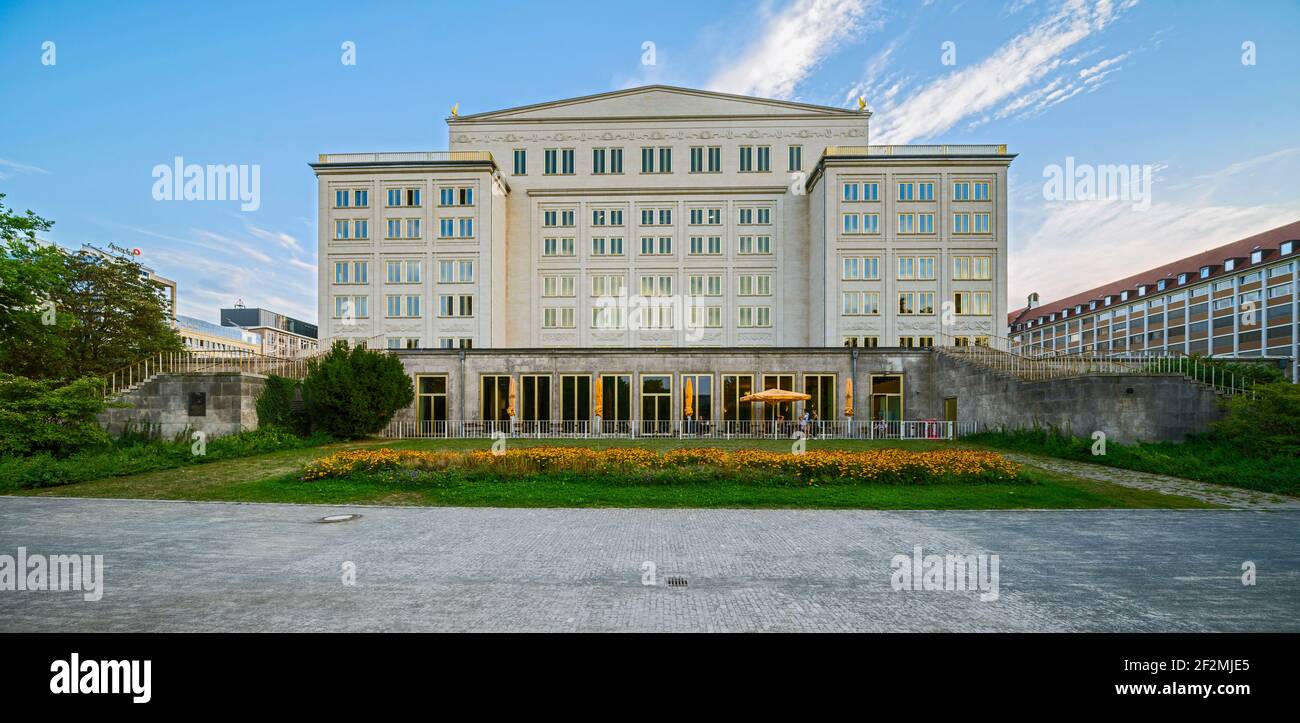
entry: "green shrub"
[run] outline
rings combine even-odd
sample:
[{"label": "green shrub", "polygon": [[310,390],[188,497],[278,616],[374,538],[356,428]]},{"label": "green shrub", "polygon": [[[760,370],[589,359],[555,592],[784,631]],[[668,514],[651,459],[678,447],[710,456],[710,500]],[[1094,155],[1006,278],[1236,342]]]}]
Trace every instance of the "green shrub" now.
[{"label": "green shrub", "polygon": [[1141,443],[1130,445],[1107,442],[1105,455],[1093,456],[1091,439],[1068,435],[1054,429],[1036,429],[978,433],[961,438],[963,442],[1001,449],[1019,451],[1066,459],[1274,493],[1300,495],[1300,458],[1263,456],[1252,454],[1219,437],[1194,436],[1181,443],[1169,442]]},{"label": "green shrub", "polygon": [[8,374],[0,374],[0,456],[18,456],[44,452],[61,457],[82,449],[107,444],[110,440],[95,417],[106,407],[100,379],[85,378],[66,384],[50,381],[39,381]]},{"label": "green shrub", "polygon": [[1229,398],[1225,403],[1225,417],[1214,425],[1214,433],[1216,438],[1247,453],[1267,457],[1300,457],[1300,385],[1283,382],[1255,387],[1252,394],[1242,394]]},{"label": "green shrub", "polygon": [[392,418],[397,411],[411,404],[414,399],[413,385],[402,364],[395,356],[359,347],[349,349],[345,341],[337,341],[328,353],[318,360],[309,361],[309,373],[303,383],[303,396],[307,413],[313,429],[338,438],[353,439],[379,432]]},{"label": "green shrub", "polygon": [[290,431],[296,434],[307,434],[309,425],[306,414],[302,410],[294,411],[294,401],[299,388],[299,382],[285,377],[269,376],[264,389],[257,399],[258,424],[260,428],[272,427]]},{"label": "green shrub", "polygon": [[120,440],[111,445],[84,451],[60,459],[45,453],[24,457],[0,457],[0,491],[56,486],[98,479],[170,469],[207,462],[253,456],[273,452],[318,446],[333,441],[325,436],[300,437],[282,429],[269,427],[217,438],[207,442],[205,456],[194,456],[188,439],[177,442],[155,439],[145,442]]}]

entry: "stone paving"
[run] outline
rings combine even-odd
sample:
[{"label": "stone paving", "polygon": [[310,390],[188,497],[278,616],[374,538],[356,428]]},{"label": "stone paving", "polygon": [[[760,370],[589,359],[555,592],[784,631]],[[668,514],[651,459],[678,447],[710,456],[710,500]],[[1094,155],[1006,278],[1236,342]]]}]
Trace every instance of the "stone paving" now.
[{"label": "stone paving", "polygon": [[[334,507],[12,497],[0,499],[0,554],[104,554],[104,598],[87,603],[78,592],[0,591],[0,631],[1266,631],[1300,631],[1300,513],[1292,511],[1170,510],[1056,511],[799,511]],[[912,555],[916,545],[926,554],[999,555],[997,598],[982,602],[978,590],[895,590],[891,582],[893,556]],[[354,522],[321,525],[316,519],[339,511],[363,514]],[[1242,564],[1253,562],[1258,584],[1242,585]],[[655,585],[643,585],[643,564],[654,562]],[[355,564],[355,585],[343,584],[347,562]],[[687,579],[684,589],[666,585],[669,575]]]},{"label": "stone paving", "polygon": [[998,451],[1015,462],[1087,479],[1107,482],[1134,488],[1193,498],[1238,509],[1300,510],[1300,498],[1156,474],[1134,471],[1101,465],[1017,452]]}]

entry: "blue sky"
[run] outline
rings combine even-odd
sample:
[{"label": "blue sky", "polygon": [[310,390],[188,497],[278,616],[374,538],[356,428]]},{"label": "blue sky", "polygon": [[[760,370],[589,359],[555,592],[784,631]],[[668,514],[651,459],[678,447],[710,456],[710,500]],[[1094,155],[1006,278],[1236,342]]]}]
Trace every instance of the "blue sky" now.
[{"label": "blue sky", "polygon": [[[307,164],[321,152],[443,149],[447,144],[444,119],[453,102],[466,114],[650,83],[664,83],[851,107],[862,94],[872,107],[872,143],[1005,143],[1020,156],[1011,168],[1010,306],[1035,289],[1047,300],[1300,218],[1300,3],[1262,0],[1247,3],[1108,0],[966,0],[962,1],[804,0],[713,2],[339,3],[73,3],[0,1],[0,189],[10,207],[34,209],[58,223],[49,238],[71,247],[86,242],[141,248],[143,262],[180,282],[180,312],[210,319],[238,298],[315,321],[315,180]],[[244,213],[237,202],[155,202],[151,169],[178,156],[191,163],[254,164],[261,166],[261,208]],[[1155,178],[1148,209],[1123,201],[1044,201],[1044,169],[1069,157],[1078,163],[1151,166]],[[341,63],[343,41],[356,42],[356,65]],[[655,65],[642,64],[644,42],[655,42]],[[54,65],[42,64],[44,42],[54,42]],[[1255,64],[1243,64],[1243,43],[1253,43]],[[955,48],[955,64],[944,64],[944,47]]]}]

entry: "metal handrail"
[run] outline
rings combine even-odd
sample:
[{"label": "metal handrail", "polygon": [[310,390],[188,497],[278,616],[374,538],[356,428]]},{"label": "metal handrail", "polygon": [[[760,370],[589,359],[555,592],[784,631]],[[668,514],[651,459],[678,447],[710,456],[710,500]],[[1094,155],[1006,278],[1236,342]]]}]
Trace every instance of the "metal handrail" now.
[{"label": "metal handrail", "polygon": [[270,376],[274,375],[297,379],[306,378],[310,356],[291,359],[238,350],[220,351],[203,351],[185,350],[177,352],[165,352],[152,355],[104,376],[106,398],[114,398],[162,374],[169,373],[200,373],[237,372]]},{"label": "metal handrail", "polygon": [[[1176,356],[1149,356],[1127,357],[1090,352],[1072,354],[1028,355],[1015,350],[1002,338],[987,346],[978,346],[953,343],[940,345],[936,351],[1027,381],[1036,381],[1090,375],[1145,374],[1177,375],[1208,387],[1214,391],[1228,395],[1235,395],[1249,392],[1254,395],[1253,384],[1233,372],[1226,372],[1210,364],[1203,363],[1198,357]],[[940,338],[950,337],[956,342],[957,337],[941,334]]]}]

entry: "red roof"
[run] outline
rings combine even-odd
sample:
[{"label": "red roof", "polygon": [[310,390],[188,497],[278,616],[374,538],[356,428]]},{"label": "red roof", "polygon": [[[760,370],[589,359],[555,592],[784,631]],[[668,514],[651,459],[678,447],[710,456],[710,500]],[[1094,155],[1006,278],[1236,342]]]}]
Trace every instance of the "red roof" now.
[{"label": "red roof", "polygon": [[1152,287],[1161,279],[1176,280],[1178,274],[1186,272],[1195,275],[1195,280],[1200,282],[1199,269],[1207,265],[1216,267],[1207,279],[1224,275],[1222,264],[1226,259],[1235,258],[1246,259],[1229,274],[1234,274],[1252,266],[1249,261],[1252,250],[1261,249],[1273,252],[1265,255],[1260,266],[1277,260],[1277,250],[1281,243],[1290,240],[1300,240],[1300,220],[1292,223],[1175,261],[1069,297],[1030,308],[1022,308],[1008,314],[1008,326],[1055,313],[1081,305],[1086,308],[1088,302],[1109,296],[1117,296],[1124,290],[1135,291],[1141,283]]}]

